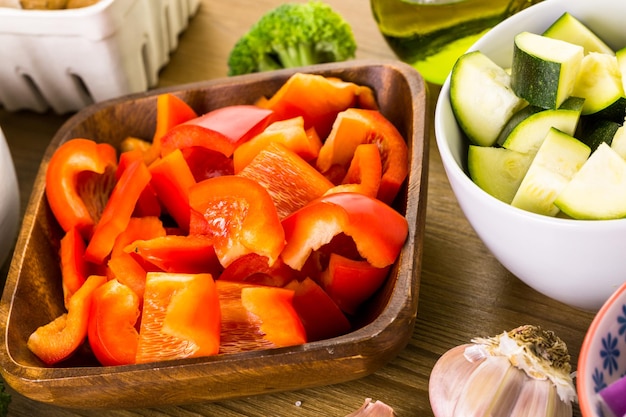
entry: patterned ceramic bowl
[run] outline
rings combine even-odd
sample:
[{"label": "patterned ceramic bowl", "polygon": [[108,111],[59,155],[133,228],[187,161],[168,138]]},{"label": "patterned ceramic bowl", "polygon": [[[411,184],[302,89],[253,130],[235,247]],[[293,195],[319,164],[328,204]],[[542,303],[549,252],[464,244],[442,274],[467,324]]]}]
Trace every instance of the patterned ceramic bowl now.
[{"label": "patterned ceramic bowl", "polygon": [[579,357],[577,373],[577,387],[582,417],[609,417],[613,415],[606,411],[603,406],[598,393],[615,381],[626,377],[626,283],[624,283],[606,302],[596,315],[585,336]]}]

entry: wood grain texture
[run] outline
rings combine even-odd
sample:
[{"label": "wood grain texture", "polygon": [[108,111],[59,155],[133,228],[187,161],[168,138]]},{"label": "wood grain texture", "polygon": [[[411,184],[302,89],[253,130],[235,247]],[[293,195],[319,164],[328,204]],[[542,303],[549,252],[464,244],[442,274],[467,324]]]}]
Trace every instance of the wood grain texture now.
[{"label": "wood grain texture", "polygon": [[[489,253],[463,216],[453,195],[442,167],[431,126],[429,128],[430,149],[427,206],[417,319],[408,344],[394,359],[373,374],[349,382],[274,394],[252,396],[240,399],[151,408],[129,408],[97,412],[102,416],[128,417],[135,416],[221,416],[229,417],[256,416],[340,417],[358,408],[367,396],[380,400],[392,406],[400,417],[419,416],[432,416],[427,393],[430,370],[439,356],[447,350],[476,336],[489,336],[525,323],[537,324],[555,331],[569,346],[574,368],[585,332],[594,314],[573,309],[537,293],[506,271]],[[266,10],[279,4],[281,0],[230,0],[226,2],[202,0],[200,8],[181,37],[177,50],[172,54],[170,63],[161,71],[159,87],[164,87],[226,76],[228,52],[238,37]],[[22,202],[26,206],[40,161],[50,140],[70,115],[39,114],[28,112],[10,113],[0,109],[0,122],[14,157],[19,178]],[[359,47],[357,54],[358,58],[394,59],[393,55],[378,32],[366,0],[327,0],[330,5],[345,16],[352,25]],[[9,389],[13,396],[10,416],[53,416],[65,417],[94,415],[94,411],[66,409],[30,400]],[[432,117],[439,89],[430,84],[428,114]]]}]

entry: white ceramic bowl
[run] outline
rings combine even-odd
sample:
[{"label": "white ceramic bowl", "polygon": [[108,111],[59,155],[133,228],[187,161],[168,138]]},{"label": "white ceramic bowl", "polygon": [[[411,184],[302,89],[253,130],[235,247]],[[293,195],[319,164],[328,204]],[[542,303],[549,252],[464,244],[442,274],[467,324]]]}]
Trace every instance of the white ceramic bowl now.
[{"label": "white ceramic bowl", "polygon": [[13,247],[18,229],[19,225],[19,219],[20,199],[17,179],[12,158],[2,130],[0,128],[0,267],[4,263]]},{"label": "white ceramic bowl", "polygon": [[[449,181],[464,214],[487,247],[509,271],[534,289],[554,299],[581,309],[597,310],[626,279],[626,219],[606,221],[585,221],[542,216],[515,208],[492,197],[473,183],[464,170],[468,146],[454,118],[449,101],[449,77],[441,89],[436,109],[434,124],[437,143]],[[510,67],[512,60],[513,37],[522,30],[541,33],[566,11],[580,19],[615,49],[626,46],[623,18],[626,14],[626,2],[611,0],[577,1],[564,0],[547,0],[517,14],[498,25],[477,42],[471,49],[480,50],[504,68]]]},{"label": "white ceramic bowl", "polygon": [[626,375],[626,282],[609,298],[596,315],[589,328],[584,339],[579,356],[576,381],[580,407],[583,417],[608,417],[608,414],[603,412],[598,392],[613,382]]}]

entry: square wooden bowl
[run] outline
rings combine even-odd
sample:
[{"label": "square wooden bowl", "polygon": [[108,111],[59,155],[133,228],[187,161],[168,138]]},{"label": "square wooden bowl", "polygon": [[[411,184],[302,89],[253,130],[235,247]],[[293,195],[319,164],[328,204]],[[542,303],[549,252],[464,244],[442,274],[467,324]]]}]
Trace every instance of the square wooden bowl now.
[{"label": "square wooden bowl", "polygon": [[76,408],[102,408],[141,407],[218,400],[338,383],[359,378],[376,371],[406,346],[413,330],[417,309],[426,205],[428,141],[425,137],[426,91],[423,79],[412,67],[398,62],[354,61],[308,67],[299,71],[331,76],[369,86],[375,91],[381,111],[393,122],[408,141],[410,158],[410,173],[395,207],[407,217],[410,233],[384,287],[369,302],[361,321],[351,333],[331,339],[291,347],[146,364],[111,367],[101,367],[86,349],[59,366],[46,368],[27,348],[26,341],[31,333],[63,312],[62,292],[58,253],[61,231],[48,206],[44,195],[46,170],[51,156],[62,143],[74,137],[83,137],[118,145],[126,136],[151,137],[154,131],[156,98],[159,93],[173,92],[186,101],[200,114],[226,105],[252,103],[259,97],[272,95],[295,70],[285,70],[214,80],[141,93],[93,105],[77,113],[65,123],[52,140],[44,156],[26,212],[0,304],[0,319],[4,329],[0,334],[0,370],[6,382],[18,392],[35,400]]}]

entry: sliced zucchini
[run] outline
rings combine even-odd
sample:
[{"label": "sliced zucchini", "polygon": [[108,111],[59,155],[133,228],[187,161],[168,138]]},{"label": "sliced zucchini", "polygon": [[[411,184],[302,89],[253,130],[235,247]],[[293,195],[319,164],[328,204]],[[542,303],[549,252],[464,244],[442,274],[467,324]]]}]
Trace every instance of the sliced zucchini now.
[{"label": "sliced zucchini", "polygon": [[555,205],[572,218],[579,219],[613,219],[626,217],[626,161],[617,154],[609,145],[602,143],[559,195],[555,201]]},{"label": "sliced zucchini", "polygon": [[497,138],[496,143],[498,146],[502,146],[505,141],[518,125],[531,116],[544,110],[546,110],[540,107],[529,105],[514,113],[511,117],[507,122],[501,131]]},{"label": "sliced zucchini", "polygon": [[573,91],[584,54],[582,46],[528,32],[522,32],[515,36],[511,77],[511,87],[518,96],[528,101],[529,104],[548,109],[556,109],[570,96],[574,95]]},{"label": "sliced zucchini", "polygon": [[551,127],[548,133],[531,164],[514,197],[511,204],[516,207],[543,215],[554,216],[559,213],[559,209],[554,203],[555,199],[577,171],[581,168],[591,153],[589,147],[572,136]]},{"label": "sliced zucchini", "polygon": [[[608,110],[611,106],[616,105],[621,106],[622,119],[626,103],[624,99],[624,89],[618,60],[615,55],[611,55],[592,52],[584,57],[576,80],[572,94],[578,97],[583,97],[585,101],[582,112],[583,115],[595,114],[604,110]],[[611,110],[620,112],[619,108]]]},{"label": "sliced zucchini", "polygon": [[621,125],[611,120],[599,119],[593,120],[586,120],[583,122],[583,126],[577,136],[580,140],[589,146],[593,153],[598,148],[601,143],[605,143],[611,145],[615,135]]},{"label": "sliced zucchini", "polygon": [[626,160],[626,126],[620,126],[615,133],[612,140],[610,145],[612,149],[624,159]]},{"label": "sliced zucchini", "polygon": [[621,49],[616,52],[616,58],[617,60],[622,82],[622,86],[626,94],[626,47]]},{"label": "sliced zucchini", "polygon": [[543,34],[544,36],[565,41],[571,43],[582,46],[585,54],[592,52],[597,52],[609,54],[614,54],[614,51],[595,33],[579,20],[568,12],[565,12],[562,16],[553,23]]},{"label": "sliced zucchini", "polygon": [[525,101],[518,97],[510,88],[510,76],[489,58],[478,50],[462,55],[457,61],[452,70],[450,78],[450,99],[453,112],[459,125],[472,143],[482,146],[490,146],[494,144],[502,128],[515,112],[526,105]]},{"label": "sliced zucchini", "polygon": [[[571,136],[575,133],[580,117],[584,100],[576,97],[569,97],[559,109],[554,110],[552,109],[539,111],[529,115],[512,129],[506,138],[502,143],[503,147],[519,152],[535,154],[551,128],[555,128]],[[536,109],[536,106],[528,106]]]},{"label": "sliced zucchini", "polygon": [[495,147],[487,147],[475,145],[470,145],[468,153],[468,168],[471,179],[481,188],[489,194],[505,203],[510,204],[533,159],[533,155],[521,153],[503,148]]}]

